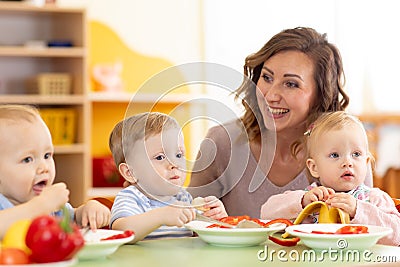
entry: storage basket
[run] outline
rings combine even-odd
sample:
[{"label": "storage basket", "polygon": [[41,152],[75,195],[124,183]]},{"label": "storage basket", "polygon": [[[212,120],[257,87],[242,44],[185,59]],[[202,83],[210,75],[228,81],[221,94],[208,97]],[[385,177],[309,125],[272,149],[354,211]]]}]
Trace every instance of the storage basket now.
[{"label": "storage basket", "polygon": [[72,144],[75,142],[76,128],[76,111],[71,108],[45,108],[40,110],[40,113],[44,121],[48,127],[50,131],[52,136],[53,144],[57,145],[66,144]]},{"label": "storage basket", "polygon": [[64,73],[42,73],[28,80],[28,87],[29,93],[47,95],[63,95],[70,94],[71,88],[71,75]]}]

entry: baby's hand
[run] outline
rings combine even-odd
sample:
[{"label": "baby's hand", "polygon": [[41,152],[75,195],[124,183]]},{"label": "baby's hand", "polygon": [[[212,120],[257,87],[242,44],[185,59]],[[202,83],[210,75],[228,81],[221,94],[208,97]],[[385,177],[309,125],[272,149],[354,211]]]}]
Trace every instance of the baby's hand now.
[{"label": "baby's hand", "polygon": [[195,209],[192,208],[188,206],[183,205],[181,206],[175,205],[173,206],[168,206],[160,208],[161,213],[159,214],[159,218],[162,223],[168,226],[174,226],[181,227],[185,224],[195,219],[195,213],[196,215]]},{"label": "baby's hand", "polygon": [[208,196],[204,198],[205,203],[203,206],[205,210],[203,214],[204,215],[211,218],[215,219],[219,219],[228,216],[226,211],[224,205],[221,200],[220,200],[214,196]]},{"label": "baby's hand", "polygon": [[106,226],[108,226],[110,221],[110,210],[106,206],[95,200],[90,200],[85,203],[85,204],[78,208],[81,209],[80,214],[81,222],[77,222],[79,223],[84,227],[88,226],[89,225],[92,230]]},{"label": "baby's hand", "polygon": [[326,200],[327,204],[333,207],[335,207],[341,209],[349,214],[350,218],[354,218],[356,212],[357,200],[352,195],[344,193],[336,193],[332,195]]},{"label": "baby's hand", "polygon": [[41,193],[37,198],[40,202],[41,203],[39,207],[43,208],[45,213],[50,213],[60,209],[62,207],[68,202],[69,198],[69,191],[67,188],[65,183],[58,183],[45,187]]},{"label": "baby's hand", "polygon": [[326,201],[330,195],[335,193],[335,191],[333,189],[322,186],[317,187],[313,188],[304,194],[302,201],[302,206],[304,207],[313,202],[318,201]]}]

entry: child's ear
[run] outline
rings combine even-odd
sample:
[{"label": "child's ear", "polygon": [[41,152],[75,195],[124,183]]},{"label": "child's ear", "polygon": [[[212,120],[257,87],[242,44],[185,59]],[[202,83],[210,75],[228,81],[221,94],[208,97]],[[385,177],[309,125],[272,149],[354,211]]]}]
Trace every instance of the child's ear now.
[{"label": "child's ear", "polygon": [[125,163],[121,163],[119,166],[119,170],[120,174],[124,177],[125,180],[132,184],[136,184],[137,182],[137,180],[133,173],[130,169],[128,165]]},{"label": "child's ear", "polygon": [[306,162],[307,168],[308,168],[310,173],[314,178],[318,178],[320,177],[318,171],[317,165],[316,165],[314,160],[310,158],[309,159],[308,158]]}]

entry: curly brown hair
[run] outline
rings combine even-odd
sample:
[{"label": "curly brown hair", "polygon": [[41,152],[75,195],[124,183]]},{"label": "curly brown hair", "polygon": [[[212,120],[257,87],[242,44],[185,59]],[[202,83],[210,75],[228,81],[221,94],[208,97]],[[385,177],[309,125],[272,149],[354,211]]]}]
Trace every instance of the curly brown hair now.
[{"label": "curly brown hair", "polygon": [[276,54],[285,51],[299,51],[307,55],[315,64],[314,68],[315,70],[314,77],[317,88],[317,101],[310,111],[307,124],[315,120],[321,113],[331,111],[340,111],[345,110],[349,103],[349,97],[344,91],[345,78],[341,56],[336,46],[328,42],[326,34],[321,34],[312,28],[302,27],[296,27],[296,28],[284,30],[274,36],[257,52],[246,57],[244,67],[244,72],[245,78],[241,85],[235,92],[235,99],[241,98],[245,111],[242,120],[250,140],[253,140],[260,135],[260,129],[265,128],[260,110],[257,103],[256,94],[256,85],[259,79],[264,62]]}]

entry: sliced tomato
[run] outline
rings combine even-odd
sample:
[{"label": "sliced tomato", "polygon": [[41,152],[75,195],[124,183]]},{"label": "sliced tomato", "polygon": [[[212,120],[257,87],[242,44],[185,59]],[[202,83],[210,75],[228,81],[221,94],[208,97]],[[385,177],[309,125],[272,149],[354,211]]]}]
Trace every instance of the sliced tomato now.
[{"label": "sliced tomato", "polygon": [[346,225],[348,226],[344,226],[336,230],[335,234],[355,234],[368,233],[368,227],[364,226],[350,225]]},{"label": "sliced tomato", "polygon": [[269,236],[269,240],[271,240],[273,242],[282,246],[285,246],[289,247],[297,245],[297,244],[300,240],[300,238],[298,237],[289,238],[285,239],[281,239],[273,236]]}]

